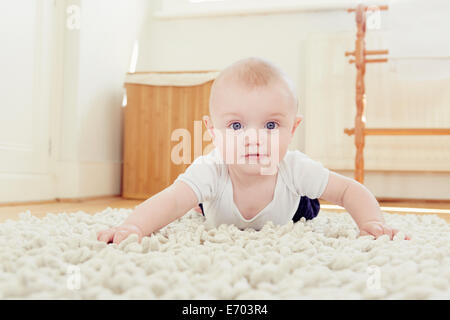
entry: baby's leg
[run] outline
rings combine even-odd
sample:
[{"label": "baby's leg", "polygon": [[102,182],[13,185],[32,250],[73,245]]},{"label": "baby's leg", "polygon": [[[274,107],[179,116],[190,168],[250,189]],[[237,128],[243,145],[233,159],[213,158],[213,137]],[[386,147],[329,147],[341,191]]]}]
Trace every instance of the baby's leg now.
[{"label": "baby's leg", "polygon": [[297,210],[293,218],[294,223],[298,221],[303,217],[307,220],[311,220],[317,216],[320,210],[320,204],[318,199],[311,199],[305,196],[302,196]]}]

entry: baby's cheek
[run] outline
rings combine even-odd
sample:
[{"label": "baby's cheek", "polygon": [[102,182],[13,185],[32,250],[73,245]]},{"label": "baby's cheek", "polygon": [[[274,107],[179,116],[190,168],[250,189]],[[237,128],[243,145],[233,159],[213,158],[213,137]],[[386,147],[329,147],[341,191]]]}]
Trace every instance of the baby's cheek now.
[{"label": "baby's cheek", "polygon": [[236,142],[236,141],[229,140],[218,139],[214,140],[214,142],[215,147],[216,147],[222,156],[223,160],[228,164],[231,164],[235,162],[237,158],[237,154],[238,150]]}]

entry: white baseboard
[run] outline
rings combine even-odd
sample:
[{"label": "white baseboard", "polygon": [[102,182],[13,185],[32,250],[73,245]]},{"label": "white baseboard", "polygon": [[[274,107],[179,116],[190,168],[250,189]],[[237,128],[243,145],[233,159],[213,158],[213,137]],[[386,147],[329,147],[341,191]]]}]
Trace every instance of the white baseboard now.
[{"label": "white baseboard", "polygon": [[55,192],[55,179],[53,175],[49,174],[38,174],[26,173],[22,174],[10,173],[0,173],[0,203],[36,201],[54,199]]},{"label": "white baseboard", "polygon": [[79,198],[121,194],[121,186],[122,162],[84,162],[80,163],[74,162],[59,162],[57,165],[57,198]]},{"label": "white baseboard", "polygon": [[121,194],[121,185],[122,163],[118,162],[64,162],[60,161],[55,163],[55,174],[32,174],[28,173],[20,174],[0,173],[0,203],[4,204],[9,203],[14,203],[38,201],[49,201],[59,199],[75,199],[99,196],[115,196]]}]

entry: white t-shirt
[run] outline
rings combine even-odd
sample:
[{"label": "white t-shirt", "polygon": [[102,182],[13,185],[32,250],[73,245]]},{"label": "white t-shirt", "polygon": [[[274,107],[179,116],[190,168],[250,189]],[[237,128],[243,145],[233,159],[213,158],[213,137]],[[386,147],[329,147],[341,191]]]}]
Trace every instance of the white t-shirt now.
[{"label": "white t-shirt", "polygon": [[271,220],[274,224],[283,225],[292,219],[299,205],[301,195],[313,199],[320,198],[325,189],[328,182],[329,170],[320,163],[311,159],[303,153],[297,150],[288,150],[283,160],[279,162],[277,180],[273,200],[252,219],[245,219],[240,213],[233,200],[233,188],[226,164],[224,163],[216,147],[209,154],[197,157],[184,173],[180,174],[175,181],[181,180],[191,187],[198,199],[198,203],[202,203],[206,220],[206,226],[211,227],[217,227],[221,224],[233,224],[242,230],[249,227],[259,231],[267,221]]}]

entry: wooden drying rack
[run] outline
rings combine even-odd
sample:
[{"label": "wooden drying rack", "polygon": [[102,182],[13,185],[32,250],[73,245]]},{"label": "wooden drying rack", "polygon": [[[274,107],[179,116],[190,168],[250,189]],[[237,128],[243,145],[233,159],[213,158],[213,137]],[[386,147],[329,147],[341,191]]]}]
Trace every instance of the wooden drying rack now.
[{"label": "wooden drying rack", "polygon": [[[348,9],[347,12],[356,12],[355,17],[357,28],[355,47],[354,52],[345,52],[345,56],[353,56],[349,63],[355,63],[357,72],[356,77],[356,103],[357,111],[355,119],[355,128],[348,129],[344,129],[344,133],[351,135],[355,135],[356,155],[355,160],[355,180],[363,184],[364,180],[364,157],[363,153],[365,144],[365,135],[450,135],[450,129],[444,128],[429,129],[427,128],[385,128],[369,129],[365,127],[365,119],[363,119],[366,104],[365,93],[365,86],[364,79],[366,63],[379,63],[388,62],[387,58],[366,59],[366,55],[373,55],[388,54],[388,50],[365,50],[365,44],[366,22],[366,11],[373,10],[374,6],[365,6],[361,4],[354,8]],[[384,5],[375,7],[378,10],[388,10],[388,6]]]}]

